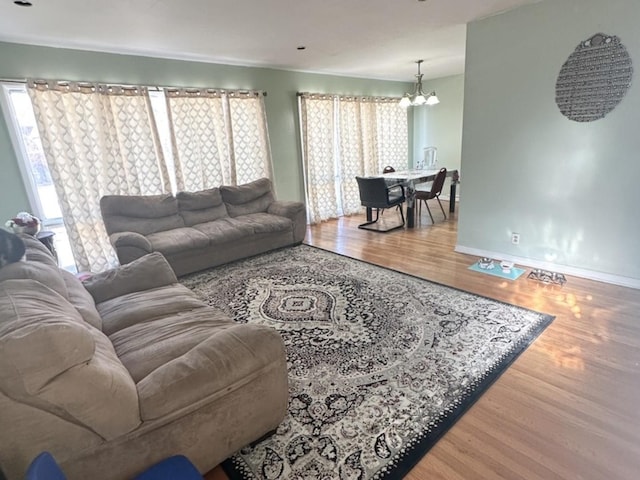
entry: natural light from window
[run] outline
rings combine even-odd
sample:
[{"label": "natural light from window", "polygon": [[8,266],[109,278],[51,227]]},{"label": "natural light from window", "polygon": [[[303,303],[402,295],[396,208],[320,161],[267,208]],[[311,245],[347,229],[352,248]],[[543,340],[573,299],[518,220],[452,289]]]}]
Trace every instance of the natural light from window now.
[{"label": "natural light from window", "polygon": [[58,258],[59,265],[68,270],[76,271],[75,263],[65,228],[62,219],[62,215],[54,185],[46,162],[31,103],[25,85],[17,84],[3,84],[2,88],[7,115],[7,123],[12,130],[12,139],[19,158],[21,170],[25,179],[34,214],[42,221],[42,231],[50,231],[54,233],[54,242]]}]

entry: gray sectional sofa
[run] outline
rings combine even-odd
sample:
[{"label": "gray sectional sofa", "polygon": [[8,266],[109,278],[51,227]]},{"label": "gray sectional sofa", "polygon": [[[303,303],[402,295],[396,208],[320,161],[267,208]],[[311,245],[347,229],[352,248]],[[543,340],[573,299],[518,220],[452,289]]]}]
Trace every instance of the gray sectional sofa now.
[{"label": "gray sectional sofa", "polygon": [[182,275],[281,247],[297,244],[303,241],[306,230],[306,215],[304,203],[276,200],[270,179],[263,178],[247,184],[236,186],[225,186],[197,192],[180,192],[175,197],[170,194],[150,196],[106,196],[101,199],[101,211],[106,229],[121,264],[126,264],[151,252],[160,252],[165,256],[177,275]]},{"label": "gray sectional sofa", "polygon": [[287,366],[283,341],[276,330],[263,326],[235,323],[222,312],[205,304],[179,282],[165,258],[159,253],[148,254],[124,266],[92,276],[84,285],[71,273],[58,268],[50,252],[36,238],[20,235],[27,247],[26,259],[0,268],[0,470],[10,479],[22,479],[31,460],[43,450],[53,453],[69,480],[83,479],[106,480],[130,478],[169,455],[184,454],[204,473],[237,450],[274,429],[285,416],[288,400]]}]

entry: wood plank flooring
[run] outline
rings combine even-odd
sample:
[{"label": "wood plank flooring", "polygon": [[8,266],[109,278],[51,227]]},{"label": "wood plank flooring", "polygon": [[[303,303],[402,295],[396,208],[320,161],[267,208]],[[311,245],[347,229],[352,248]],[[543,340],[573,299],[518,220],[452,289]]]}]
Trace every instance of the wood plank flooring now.
[{"label": "wood plank flooring", "polygon": [[[306,243],[488,297],[555,315],[556,319],[461,419],[457,422],[408,475],[407,479],[454,480],[486,479],[587,480],[615,479],[628,480],[640,478],[640,291],[573,277],[562,287],[545,285],[526,279],[526,273],[515,282],[467,270],[477,258],[454,252],[457,232],[457,216],[444,221],[436,205],[432,210],[437,224],[431,225],[425,210],[415,229],[378,233],[358,229],[357,224],[364,222],[364,215],[345,218],[309,227]],[[218,466],[206,476],[206,480],[219,480],[228,478]]]}]

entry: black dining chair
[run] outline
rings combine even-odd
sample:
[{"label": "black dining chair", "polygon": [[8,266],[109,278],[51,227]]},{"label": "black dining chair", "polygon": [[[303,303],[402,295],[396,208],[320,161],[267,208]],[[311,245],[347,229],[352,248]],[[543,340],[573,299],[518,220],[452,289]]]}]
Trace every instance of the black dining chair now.
[{"label": "black dining chair", "polygon": [[[406,199],[404,187],[400,184],[392,185],[388,185],[385,178],[379,177],[356,177],[358,184],[361,204],[367,208],[367,219],[368,221],[358,226],[359,228],[382,232],[387,232],[404,226],[405,222],[402,206]],[[399,210],[402,222],[401,224],[388,227],[377,225],[380,215],[380,210],[396,207]],[[371,210],[376,209],[375,219],[371,221]]]},{"label": "black dining chair", "polygon": [[445,219],[447,218],[443,207],[440,201],[439,197],[442,191],[447,173],[447,168],[441,168],[433,182],[430,190],[415,190],[415,201],[418,202],[418,216],[421,215],[422,202],[426,205],[432,223],[435,223],[428,204],[428,200],[436,199],[441,209]]}]

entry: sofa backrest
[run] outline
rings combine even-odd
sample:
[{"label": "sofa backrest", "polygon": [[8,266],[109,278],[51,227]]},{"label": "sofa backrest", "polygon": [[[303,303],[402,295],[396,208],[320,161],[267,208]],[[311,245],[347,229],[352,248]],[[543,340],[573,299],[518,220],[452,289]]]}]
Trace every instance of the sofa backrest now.
[{"label": "sofa backrest", "polygon": [[126,195],[109,195],[101,198],[100,205],[103,220],[108,234],[127,231],[147,235],[157,232],[180,228],[185,226],[183,218],[179,215],[177,199],[169,193],[159,195],[140,196]]},{"label": "sofa backrest", "polygon": [[58,293],[64,300],[69,301],[85,321],[98,329],[102,329],[102,322],[92,297],[79,280],[72,274],[58,267],[54,258],[51,253],[42,243],[32,236],[21,233],[19,236],[25,244],[26,250],[25,259],[0,268],[0,281],[9,280],[27,279],[36,281]]},{"label": "sofa backrest", "polygon": [[[74,307],[55,291],[34,280],[7,280],[0,282],[0,392],[14,401],[54,414],[71,423],[83,425],[107,440],[131,431],[139,425],[140,419],[136,386],[128,372],[117,356],[110,341],[102,332],[86,323]],[[4,424],[11,419],[3,419]]]},{"label": "sofa backrest", "polygon": [[266,212],[275,199],[272,189],[272,182],[267,178],[262,178],[257,180],[243,185],[233,186],[221,186],[220,191],[222,198],[226,205],[229,216],[234,217],[254,213]]},{"label": "sofa backrest", "polygon": [[184,220],[186,226],[191,226],[212,221],[229,216],[221,195],[219,187],[196,192],[180,192],[176,195],[179,211]]}]

